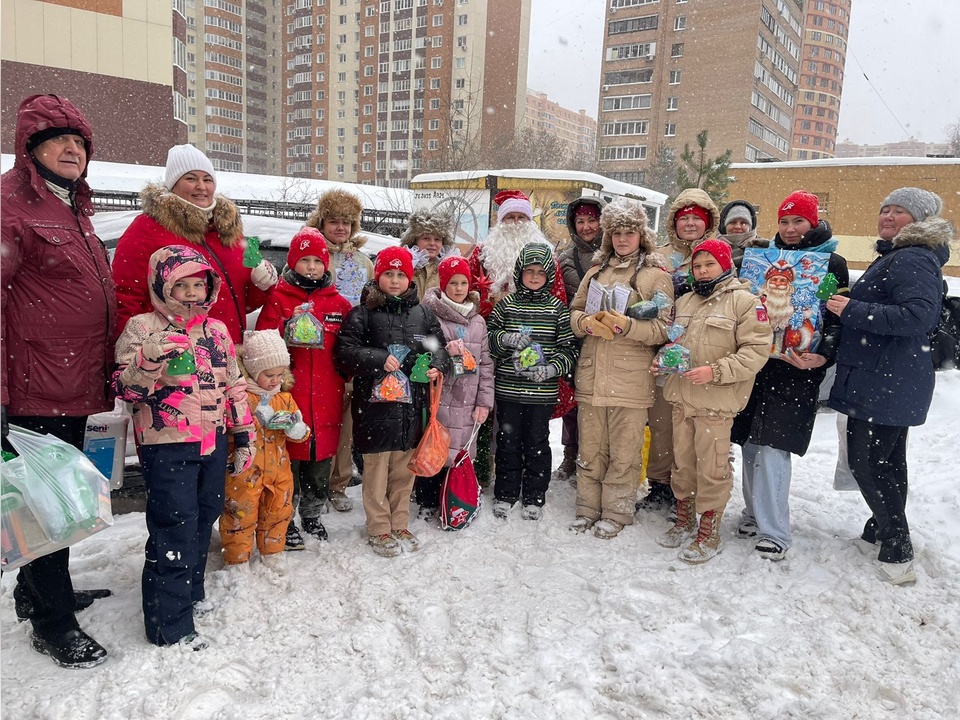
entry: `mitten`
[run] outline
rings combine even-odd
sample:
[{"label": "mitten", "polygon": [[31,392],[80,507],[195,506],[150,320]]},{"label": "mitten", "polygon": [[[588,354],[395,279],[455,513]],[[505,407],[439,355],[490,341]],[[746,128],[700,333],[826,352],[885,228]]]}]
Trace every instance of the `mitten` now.
[{"label": "mitten", "polygon": [[235,476],[241,474],[247,470],[252,466],[256,451],[255,447],[249,446],[236,446],[232,455],[230,463],[228,463],[228,473]]},{"label": "mitten", "polygon": [[630,318],[623,314],[615,310],[607,310],[599,320],[602,324],[614,332],[613,333],[619,335],[627,332],[632,322]]},{"label": "mitten", "polygon": [[253,269],[250,276],[251,280],[259,290],[266,291],[273,287],[278,282],[278,274],[276,268],[267,259],[263,259],[258,266]]},{"label": "mitten", "polygon": [[141,354],[144,359],[152,363],[158,364],[177,357],[190,348],[190,342],[186,335],[175,333],[154,333],[147,337],[141,347]]},{"label": "mitten", "polygon": [[502,333],[500,342],[504,346],[509,348],[520,349],[524,348],[531,344],[531,336],[517,332]]},{"label": "mitten", "polygon": [[293,440],[300,440],[304,438],[309,431],[308,427],[303,421],[302,414],[299,410],[294,414],[295,422],[291,427],[285,431],[288,437]]},{"label": "mitten", "polygon": [[264,396],[255,409],[254,414],[262,427],[266,427],[271,419],[275,414],[274,410],[266,400]]},{"label": "mitten", "polygon": [[580,324],[581,328],[586,334],[598,337],[605,340],[612,340],[614,336],[613,330],[602,323],[602,319],[605,314],[604,312],[600,312],[592,316],[586,316],[581,319]]},{"label": "mitten", "polygon": [[558,376],[558,371],[556,367],[551,364],[537,366],[521,371],[521,375],[537,383],[541,383]]}]

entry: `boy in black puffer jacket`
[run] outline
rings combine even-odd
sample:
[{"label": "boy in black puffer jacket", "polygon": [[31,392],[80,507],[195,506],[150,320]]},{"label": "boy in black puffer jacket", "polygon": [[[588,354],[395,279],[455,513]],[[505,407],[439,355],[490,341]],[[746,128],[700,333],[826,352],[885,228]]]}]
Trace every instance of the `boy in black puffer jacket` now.
[{"label": "boy in black puffer jacket", "polygon": [[[427,378],[435,378],[447,368],[449,360],[440,324],[432,311],[420,304],[416,286],[412,283],[413,267],[412,256],[405,247],[391,247],[380,252],[375,263],[375,283],[366,285],[360,305],[351,311],[342,327],[335,353],[335,366],[344,376],[354,376],[353,410],[353,446],[363,454],[364,465],[362,494],[370,545],[377,554],[388,556],[419,550],[420,542],[408,529],[410,498],[415,476],[407,466],[423,432],[423,412],[428,400],[428,389],[425,383],[410,383],[411,402],[372,402],[371,397],[375,387],[391,372],[401,370],[408,378],[419,355],[428,351],[432,353]],[[402,361],[388,351],[389,345],[403,345],[411,350]]]}]

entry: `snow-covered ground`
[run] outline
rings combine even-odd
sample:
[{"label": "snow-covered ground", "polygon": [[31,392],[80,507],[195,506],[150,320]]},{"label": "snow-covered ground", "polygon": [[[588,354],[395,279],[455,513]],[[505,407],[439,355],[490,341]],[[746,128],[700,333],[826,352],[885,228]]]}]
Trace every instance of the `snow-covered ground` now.
[{"label": "snow-covered ground", "polygon": [[286,718],[547,718],[898,719],[957,718],[960,699],[960,499],[954,460],[960,443],[960,371],[941,372],[928,424],[912,432],[909,449],[911,488],[909,513],[917,555],[918,584],[907,589],[884,586],[848,539],[857,535],[868,513],[859,493],[832,490],[836,434],[834,413],[820,414],[809,454],[795,463],[792,504],[795,546],[779,565],[755,557],[751,543],[732,537],[742,502],[737,488],[722,526],[725,551],[703,567],[689,567],[653,541],[668,525],[662,517],[645,513],[612,542],[569,533],[575,492],[565,483],[551,487],[543,520],[496,522],[486,507],[473,525],[461,533],[444,533],[414,521],[411,527],[426,543],[420,554],[385,560],[370,553],[364,542],[362,509],[326,516],[331,542],[309,541],[305,553],[287,553],[288,572],[280,576],[256,563],[244,578],[222,572],[217,553],[211,555],[206,587],[217,609],[197,625],[212,643],[204,652],[150,646],[143,636],[139,584],[145,529],[142,514],[119,516],[114,526],[73,549],[73,578],[78,588],[110,587],[115,594],[80,614],[81,625],[111,652],[106,664],[91,670],[63,670],[29,648],[29,627],[14,620],[12,573],[3,576],[0,598],[3,718],[256,720]]}]

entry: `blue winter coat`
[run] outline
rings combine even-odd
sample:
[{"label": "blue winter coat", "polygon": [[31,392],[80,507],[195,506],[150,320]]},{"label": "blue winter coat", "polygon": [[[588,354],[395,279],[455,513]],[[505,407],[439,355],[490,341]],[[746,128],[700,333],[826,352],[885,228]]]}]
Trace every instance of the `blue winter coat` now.
[{"label": "blue winter coat", "polygon": [[881,425],[901,427],[922,425],[925,421],[935,386],[935,372],[930,353],[929,333],[937,324],[942,296],[942,267],[949,259],[949,244],[953,237],[952,226],[940,217],[934,217],[906,225],[892,241],[877,241],[880,257],[871,264],[851,290],[849,303],[841,316],[842,332],[836,360],[837,372],[829,403],[830,407],[849,416]]}]

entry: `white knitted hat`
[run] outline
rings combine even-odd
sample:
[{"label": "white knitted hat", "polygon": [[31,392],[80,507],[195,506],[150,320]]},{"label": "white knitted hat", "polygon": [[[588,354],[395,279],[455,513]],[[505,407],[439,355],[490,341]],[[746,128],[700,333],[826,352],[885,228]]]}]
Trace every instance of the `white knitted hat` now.
[{"label": "white knitted hat", "polygon": [[202,171],[207,173],[216,181],[215,170],[212,163],[205,154],[191,144],[175,145],[169,149],[166,163],[165,186],[168,190],[172,190],[174,186],[181,177],[191,171]]},{"label": "white knitted hat", "polygon": [[277,329],[259,331],[248,331],[244,333],[243,352],[243,364],[251,378],[255,381],[261,372],[278,367],[290,367],[290,355]]}]

